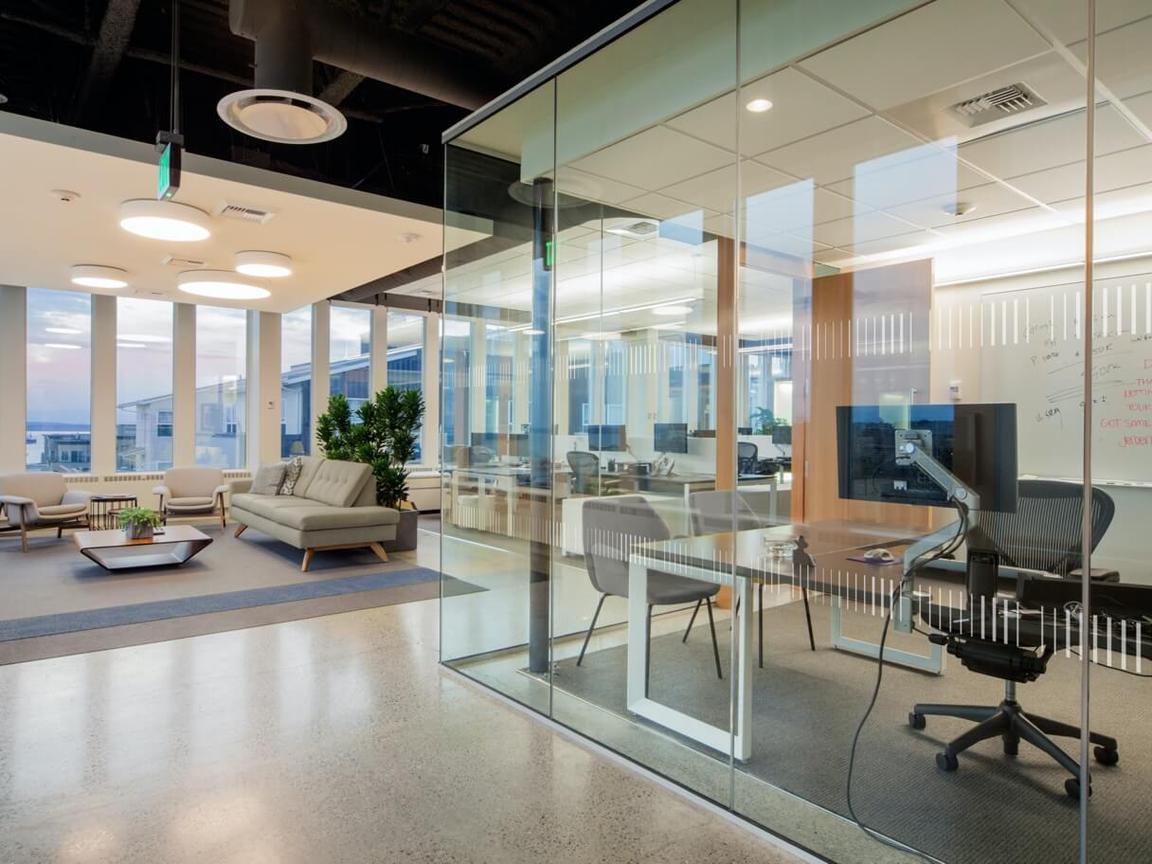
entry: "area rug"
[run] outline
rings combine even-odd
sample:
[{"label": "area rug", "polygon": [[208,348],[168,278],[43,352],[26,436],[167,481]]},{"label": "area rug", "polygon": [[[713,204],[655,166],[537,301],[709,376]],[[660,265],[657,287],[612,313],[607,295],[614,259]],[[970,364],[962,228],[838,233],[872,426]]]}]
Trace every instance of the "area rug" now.
[{"label": "area rug", "polygon": [[[366,575],[292,584],[57,614],[0,620],[0,642],[56,635],[74,632],[216,613],[262,606],[333,597],[413,584],[435,582],[440,579],[440,572],[428,568],[415,567]],[[465,594],[485,590],[469,583],[447,577],[443,589],[446,594]]]}]

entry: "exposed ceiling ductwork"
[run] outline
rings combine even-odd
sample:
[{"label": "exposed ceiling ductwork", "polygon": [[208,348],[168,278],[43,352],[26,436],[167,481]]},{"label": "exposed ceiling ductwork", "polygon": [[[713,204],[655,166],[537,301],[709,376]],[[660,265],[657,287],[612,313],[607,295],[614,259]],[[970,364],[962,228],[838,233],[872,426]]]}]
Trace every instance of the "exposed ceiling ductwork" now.
[{"label": "exposed ceiling ductwork", "polygon": [[503,90],[503,84],[462,55],[408,34],[403,34],[327,0],[229,0],[229,23],[232,33],[255,41],[255,88],[231,94],[220,101],[218,111],[223,120],[248,135],[282,143],[314,143],[334,138],[344,130],[347,122],[333,105],[313,95],[312,69],[314,59],[345,70],[352,76],[364,76],[444,102],[470,109],[479,107]]}]

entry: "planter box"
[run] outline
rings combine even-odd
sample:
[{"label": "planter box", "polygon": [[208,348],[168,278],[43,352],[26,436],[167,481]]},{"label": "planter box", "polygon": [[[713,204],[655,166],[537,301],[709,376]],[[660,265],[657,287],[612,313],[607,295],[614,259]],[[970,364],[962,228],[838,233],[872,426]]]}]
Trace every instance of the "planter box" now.
[{"label": "planter box", "polygon": [[400,520],[397,526],[396,539],[383,542],[384,549],[389,552],[412,551],[417,548],[419,511],[410,509],[400,510]]}]

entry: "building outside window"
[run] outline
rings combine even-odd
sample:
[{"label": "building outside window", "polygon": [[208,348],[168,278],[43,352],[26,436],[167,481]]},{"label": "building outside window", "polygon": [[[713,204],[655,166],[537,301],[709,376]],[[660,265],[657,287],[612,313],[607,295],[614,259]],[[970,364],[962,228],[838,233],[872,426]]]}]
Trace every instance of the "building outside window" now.
[{"label": "building outside window", "polygon": [[196,311],[196,463],[223,468],[240,468],[246,464],[245,432],[246,350],[247,318],[244,310],[198,305]]},{"label": "building outside window", "polygon": [[27,292],[27,420],[25,446],[27,469],[34,471],[85,472],[91,470],[91,295],[76,292],[31,288]]},{"label": "building outside window", "polygon": [[116,300],[117,330],[117,419],[116,471],[126,472],[163,470],[172,466],[173,307],[171,303],[122,296]]},{"label": "building outside window", "polygon": [[312,445],[311,415],[312,355],[312,306],[304,306],[281,316],[281,455],[286,458],[310,453]]},{"label": "building outside window", "polygon": [[[423,390],[423,352],[425,329],[425,316],[399,312],[389,312],[387,326],[388,341],[387,382],[388,386],[406,390]],[[422,450],[419,437],[413,461],[421,462]]]},{"label": "building outside window", "polygon": [[354,411],[370,397],[369,386],[371,347],[371,309],[333,306],[330,311],[330,395],[345,395]]}]

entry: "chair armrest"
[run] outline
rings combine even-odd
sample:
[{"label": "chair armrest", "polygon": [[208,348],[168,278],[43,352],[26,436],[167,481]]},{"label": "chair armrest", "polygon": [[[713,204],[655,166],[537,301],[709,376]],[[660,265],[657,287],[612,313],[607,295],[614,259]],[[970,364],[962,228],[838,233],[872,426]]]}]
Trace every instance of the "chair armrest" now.
[{"label": "chair armrest", "polygon": [[252,479],[240,479],[231,481],[228,487],[228,491],[232,494],[245,493],[250,491],[252,483]]},{"label": "chair armrest", "polygon": [[34,524],[39,521],[39,512],[34,500],[23,496],[5,495],[0,495],[0,504],[4,505],[6,515],[11,525],[27,525]]},{"label": "chair armrest", "polygon": [[212,493],[213,497],[224,494],[230,491],[230,484],[221,484],[214,489]]},{"label": "chair armrest", "polygon": [[61,502],[63,504],[78,504],[82,503],[87,504],[94,493],[84,490],[67,490],[64,495]]},{"label": "chair armrest", "polygon": [[0,495],[0,502],[6,505],[21,506],[35,503],[33,499],[21,496],[9,495]]},{"label": "chair armrest", "polygon": [[158,485],[152,488],[152,493],[163,497],[172,497],[171,490],[165,485]]}]

